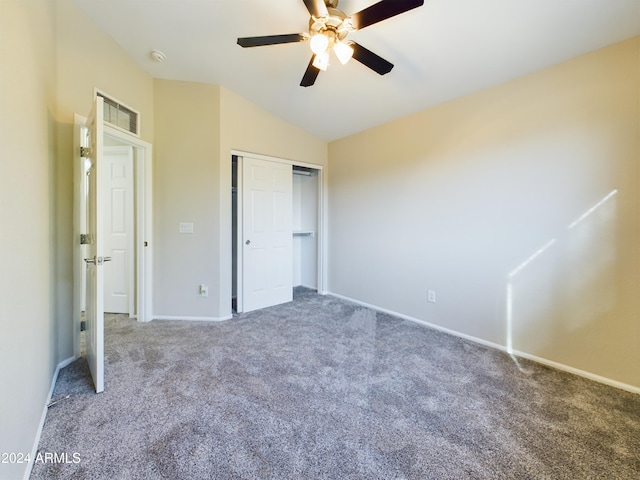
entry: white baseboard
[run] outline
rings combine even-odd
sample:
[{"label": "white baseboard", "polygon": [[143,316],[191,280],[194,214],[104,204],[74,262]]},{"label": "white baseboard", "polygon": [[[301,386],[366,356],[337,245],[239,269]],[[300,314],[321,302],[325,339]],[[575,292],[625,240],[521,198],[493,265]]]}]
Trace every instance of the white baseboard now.
[{"label": "white baseboard", "polygon": [[[56,372],[56,377],[59,372],[59,371],[72,363],[80,357],[78,357],[72,356],[63,361],[58,364]],[[51,395],[53,392],[53,388],[50,393]]]},{"label": "white baseboard", "polygon": [[437,325],[419,319],[386,309],[342,295],[331,292],[326,292],[330,295],[384,313],[398,317],[402,319],[414,322],[439,331],[458,337],[511,354],[570,373],[601,383],[634,393],[640,394],[640,387],[627,384],[589,372],[534,355],[524,352],[513,350],[509,351],[506,346],[498,344]]},{"label": "white baseboard", "polygon": [[24,480],[29,480],[35,459],[37,455],[38,448],[46,417],[48,410],[48,406],[51,402],[52,397],[58,375],[61,369],[67,366],[77,359],[73,356],[64,360],[58,364],[52,378],[47,398],[44,405],[36,435],[30,456],[32,460],[27,464],[27,468],[24,475]]},{"label": "white baseboard", "polygon": [[191,321],[214,322],[226,321],[232,319],[232,315],[224,317],[207,317],[185,316],[174,316],[158,315],[154,315],[153,318],[155,320],[168,320]]}]

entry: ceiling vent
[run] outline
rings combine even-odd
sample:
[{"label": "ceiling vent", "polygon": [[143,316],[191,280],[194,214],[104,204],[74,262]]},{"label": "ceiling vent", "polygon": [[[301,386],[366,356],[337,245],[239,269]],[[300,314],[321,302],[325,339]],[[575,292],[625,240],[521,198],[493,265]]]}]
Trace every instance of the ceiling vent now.
[{"label": "ceiling vent", "polygon": [[96,97],[101,97],[104,101],[104,116],[103,120],[111,126],[139,137],[140,135],[139,131],[140,113],[124,105],[116,99],[109,97],[96,89],[95,93]]}]

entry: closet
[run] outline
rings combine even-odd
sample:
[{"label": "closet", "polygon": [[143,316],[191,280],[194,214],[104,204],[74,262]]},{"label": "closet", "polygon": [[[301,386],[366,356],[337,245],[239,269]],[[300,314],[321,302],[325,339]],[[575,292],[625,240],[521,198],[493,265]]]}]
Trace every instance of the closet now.
[{"label": "closet", "polygon": [[[300,286],[317,290],[319,285],[321,206],[321,166],[317,169],[307,165],[299,165],[273,159],[233,155],[232,163],[232,312],[247,311],[271,305],[291,301],[293,288]],[[272,222],[268,218],[277,219],[278,226],[285,217],[289,241],[279,240],[279,246],[272,253],[258,245],[265,232],[261,229]],[[268,293],[274,288],[275,276],[285,281],[275,286],[277,300],[270,301]],[[278,178],[278,186],[271,194],[269,177]],[[271,202],[281,205],[276,211],[271,212]],[[275,236],[285,231],[281,228],[276,228]],[[262,226],[256,231],[252,231],[257,222]],[[281,198],[287,198],[286,205],[281,203]],[[284,182],[284,175],[291,178]],[[285,257],[281,254],[285,252],[290,252]],[[267,285],[262,291],[263,281]],[[256,302],[256,295],[262,298]]]}]

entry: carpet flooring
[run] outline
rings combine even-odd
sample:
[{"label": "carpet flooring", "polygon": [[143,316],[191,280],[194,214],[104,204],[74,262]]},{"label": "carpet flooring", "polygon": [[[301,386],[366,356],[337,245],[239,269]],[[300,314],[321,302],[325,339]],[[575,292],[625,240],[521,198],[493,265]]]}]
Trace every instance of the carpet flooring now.
[{"label": "carpet flooring", "polygon": [[449,335],[332,297],[297,288],[293,303],[240,315],[221,323],[158,321],[142,324],[122,316],[109,316],[105,329],[105,392],[96,396],[84,357],[60,371],[52,400],[61,399],[49,408],[39,447],[40,456],[56,453],[59,461],[34,463],[31,479],[192,479],[640,479],[640,396],[531,362]]}]

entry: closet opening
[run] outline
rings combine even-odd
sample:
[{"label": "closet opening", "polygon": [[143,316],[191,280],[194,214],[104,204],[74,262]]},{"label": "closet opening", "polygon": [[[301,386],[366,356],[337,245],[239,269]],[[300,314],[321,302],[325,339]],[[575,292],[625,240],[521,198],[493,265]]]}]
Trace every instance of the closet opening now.
[{"label": "closet opening", "polygon": [[317,267],[318,251],[317,237],[318,233],[318,170],[300,166],[293,165],[292,174],[293,187],[292,202],[292,227],[293,249],[293,287],[301,286],[318,291],[318,271]]},{"label": "closet opening", "polygon": [[[243,191],[243,174],[246,175],[248,161],[265,161],[277,169],[282,168],[280,175],[289,175],[287,195],[277,198],[287,198],[285,209],[286,216],[291,218],[287,221],[288,235],[287,258],[275,258],[273,254],[267,254],[271,260],[275,261],[286,270],[288,279],[283,283],[292,299],[294,287],[304,287],[323,293],[322,261],[323,257],[322,233],[323,217],[323,199],[322,166],[299,163],[251,154],[244,155],[232,155],[232,183],[231,187],[232,205],[232,289],[231,305],[233,314],[255,309],[251,300],[249,288],[254,288],[255,280],[262,278],[261,269],[269,269],[269,260],[263,263],[248,250],[249,244],[255,245],[256,239],[247,230],[247,219],[256,214],[256,205],[248,206],[248,193],[251,188],[246,180],[246,191]],[[272,273],[264,273],[265,279]],[[274,304],[285,302],[280,296],[281,300]]]}]

